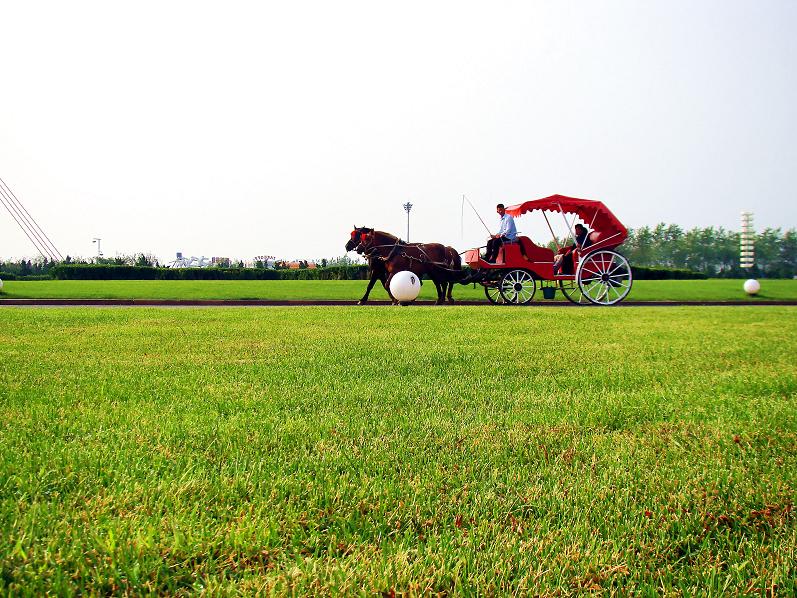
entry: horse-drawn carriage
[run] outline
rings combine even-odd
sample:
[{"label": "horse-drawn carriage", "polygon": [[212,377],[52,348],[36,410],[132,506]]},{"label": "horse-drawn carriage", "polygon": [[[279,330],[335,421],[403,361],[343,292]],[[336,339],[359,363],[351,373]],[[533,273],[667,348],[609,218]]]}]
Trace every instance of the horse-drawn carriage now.
[{"label": "horse-drawn carriage", "polygon": [[[426,276],[434,282],[437,290],[437,304],[452,300],[451,291],[454,284],[472,281],[483,285],[487,298],[492,302],[518,305],[530,303],[534,296],[539,282],[545,298],[553,298],[558,289],[571,302],[584,304],[612,305],[624,299],[632,287],[632,273],[628,260],[614,250],[627,238],[627,230],[602,202],[553,195],[549,197],[508,207],[505,212],[516,217],[534,210],[542,214],[552,235],[557,254],[551,248],[538,246],[525,236],[518,236],[515,241],[503,243],[495,262],[488,262],[481,258],[479,247],[465,252],[464,261],[472,270],[471,276],[462,270],[459,254],[453,248],[437,243],[406,243],[394,235],[369,228],[355,226],[346,245],[346,251],[357,251],[367,258],[370,271],[370,281],[360,303],[366,303],[376,280],[380,280],[389,294],[389,282],[394,273],[410,270],[420,277]],[[556,236],[546,212],[561,213],[568,233],[563,244]],[[579,239],[572,229],[578,219],[592,232]]]},{"label": "horse-drawn carriage", "polygon": [[[627,259],[615,250],[627,237],[627,230],[602,202],[554,195],[549,197],[507,207],[506,212],[515,218],[529,212],[538,212],[542,214],[553,237],[553,243],[557,248],[556,255],[551,248],[538,246],[525,236],[519,236],[512,242],[504,242],[495,262],[486,262],[481,256],[478,248],[465,252],[464,261],[475,273],[475,279],[484,287],[487,298],[493,303],[526,304],[533,299],[539,282],[545,298],[553,298],[558,289],[570,301],[581,304],[613,305],[621,301],[631,292],[632,272]],[[562,245],[554,233],[547,212],[560,213],[569,234]],[[572,228],[579,218],[591,232],[579,242]]]}]

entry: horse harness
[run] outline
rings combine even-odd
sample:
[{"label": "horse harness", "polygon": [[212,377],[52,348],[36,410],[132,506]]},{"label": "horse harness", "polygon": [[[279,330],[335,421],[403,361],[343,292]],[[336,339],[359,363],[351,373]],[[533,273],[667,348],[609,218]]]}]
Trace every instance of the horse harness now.
[{"label": "horse harness", "polygon": [[[410,245],[397,238],[395,244],[374,245],[370,246],[363,250],[363,254],[370,259],[378,259],[386,262],[393,258],[399,248],[404,248]],[[406,250],[402,252],[400,256],[411,261],[416,261],[422,264],[427,264],[437,268],[454,272],[456,270],[449,268],[449,262],[436,262],[430,258],[426,252],[421,246],[423,244],[411,244],[422,254],[421,258],[408,254]],[[390,252],[385,256],[376,254],[378,249],[390,247]],[[368,234],[362,232],[361,237],[361,244],[365,243]]]}]

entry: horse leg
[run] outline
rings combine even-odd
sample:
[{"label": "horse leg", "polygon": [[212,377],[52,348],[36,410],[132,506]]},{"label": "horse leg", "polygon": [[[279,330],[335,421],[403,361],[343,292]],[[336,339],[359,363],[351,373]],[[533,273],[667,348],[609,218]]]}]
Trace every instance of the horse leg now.
[{"label": "horse leg", "polygon": [[447,294],[446,292],[447,299],[449,303],[455,303],[455,301],[453,297],[452,296],[452,292],[454,285],[454,283],[449,281],[447,284]]},{"label": "horse leg", "polygon": [[435,303],[437,305],[441,305],[445,303],[445,295],[446,283],[440,283],[437,279],[433,279],[437,292],[438,297]]},{"label": "horse leg", "polygon": [[358,305],[362,305],[367,303],[369,295],[378,277],[373,271],[370,279],[365,293],[358,303]]},{"label": "horse leg", "polygon": [[394,297],[390,291],[390,282],[393,276],[393,273],[386,273],[386,277],[383,283],[384,287],[391,299],[393,305],[400,305],[400,302]]},{"label": "horse leg", "polygon": [[385,290],[388,294],[394,306],[399,303],[393,296],[390,290],[388,280],[388,276],[386,272],[385,272],[379,277]]}]

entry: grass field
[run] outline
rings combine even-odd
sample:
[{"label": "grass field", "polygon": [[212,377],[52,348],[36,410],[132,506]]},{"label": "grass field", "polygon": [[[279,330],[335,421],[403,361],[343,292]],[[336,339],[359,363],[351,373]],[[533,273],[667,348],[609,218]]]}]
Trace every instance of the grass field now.
[{"label": "grass field", "polygon": [[[0,298],[103,298],[126,299],[260,299],[283,300],[357,300],[365,293],[366,281],[29,281],[7,281]],[[650,301],[736,301],[797,300],[797,280],[763,280],[760,294],[752,298],[743,293],[741,280],[714,279],[690,281],[636,281],[627,300]],[[481,287],[456,285],[453,297],[465,300],[486,300]],[[428,282],[423,285],[421,299],[436,299],[433,285]],[[378,282],[370,297],[375,300],[387,300],[388,296]],[[544,301],[539,289],[534,301]],[[557,292],[556,300],[566,300]]]},{"label": "grass field", "polygon": [[667,594],[796,593],[797,533],[793,508],[797,486],[797,312],[791,307],[575,309],[516,310],[475,307],[429,309],[307,308],[158,309],[2,308],[0,316],[0,594],[85,593],[387,593],[571,594],[586,590]]}]

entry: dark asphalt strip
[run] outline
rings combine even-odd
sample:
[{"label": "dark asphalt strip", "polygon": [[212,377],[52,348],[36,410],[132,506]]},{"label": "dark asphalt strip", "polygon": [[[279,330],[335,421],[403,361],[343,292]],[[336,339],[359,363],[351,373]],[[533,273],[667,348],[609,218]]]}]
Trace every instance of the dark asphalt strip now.
[{"label": "dark asphalt strip", "polygon": [[[5,306],[143,306],[166,307],[237,307],[241,306],[258,307],[278,306],[283,307],[322,306],[350,306],[357,305],[356,301],[330,300],[307,301],[269,300],[161,300],[139,299],[0,299],[0,307]],[[625,301],[613,307],[633,307],[648,306],[665,307],[688,306],[797,306],[797,301],[762,301]],[[569,302],[553,301],[530,302],[527,306],[507,306],[495,305],[497,307],[601,307],[592,305],[576,305]],[[483,301],[457,301],[453,306],[487,306],[491,304]],[[416,301],[412,305],[428,307],[436,305],[431,301]],[[391,306],[389,301],[371,301],[366,305],[383,306]]]}]

